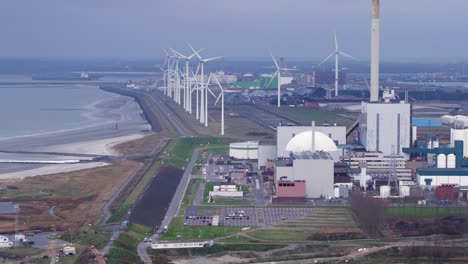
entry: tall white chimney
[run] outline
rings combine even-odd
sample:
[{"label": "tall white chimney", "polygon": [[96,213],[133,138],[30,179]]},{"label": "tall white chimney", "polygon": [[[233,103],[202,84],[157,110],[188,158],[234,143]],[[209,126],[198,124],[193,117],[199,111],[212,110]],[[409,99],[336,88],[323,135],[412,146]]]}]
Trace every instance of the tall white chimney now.
[{"label": "tall white chimney", "polygon": [[370,98],[370,102],[378,102],[379,92],[379,41],[380,29],[379,31],[380,17],[379,13],[380,5],[380,0],[372,0],[372,9],[371,32],[371,75]]}]

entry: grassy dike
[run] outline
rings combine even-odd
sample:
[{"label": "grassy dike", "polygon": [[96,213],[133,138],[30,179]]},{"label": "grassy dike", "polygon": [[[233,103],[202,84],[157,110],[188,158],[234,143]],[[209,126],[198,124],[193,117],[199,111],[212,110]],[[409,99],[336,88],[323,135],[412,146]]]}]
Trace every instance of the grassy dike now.
[{"label": "grassy dike", "polygon": [[[126,219],[128,210],[131,210],[138,200],[143,194],[146,188],[158,171],[161,166],[172,166],[184,170],[193,152],[197,148],[206,149],[212,146],[223,145],[233,141],[229,139],[205,137],[194,137],[192,138],[181,138],[170,140],[163,149],[153,160],[150,165],[140,178],[132,190],[127,196],[120,206],[114,212],[108,223],[118,223]],[[122,231],[118,239],[113,244],[107,257],[109,263],[139,263],[140,260],[137,254],[137,245],[144,237],[148,237],[153,232],[152,228],[143,225],[131,224],[127,231]],[[184,197],[184,205],[193,199],[193,194],[187,196],[187,193]],[[193,180],[190,184],[195,185],[200,183]],[[188,191],[192,188],[189,186]]]}]

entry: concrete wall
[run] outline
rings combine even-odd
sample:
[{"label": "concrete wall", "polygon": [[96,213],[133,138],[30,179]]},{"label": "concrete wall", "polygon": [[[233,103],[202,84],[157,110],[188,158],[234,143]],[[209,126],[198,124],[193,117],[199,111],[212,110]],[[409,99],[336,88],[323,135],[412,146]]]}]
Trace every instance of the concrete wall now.
[{"label": "concrete wall", "polygon": [[306,181],[306,197],[308,198],[333,197],[334,193],[334,164],[333,160],[329,159],[294,159],[293,174],[293,181],[301,180]]},{"label": "concrete wall", "polygon": [[258,150],[258,169],[260,169],[260,167],[265,166],[269,158],[271,160],[276,158],[277,149],[276,146],[272,145],[259,145]]},{"label": "concrete wall", "polygon": [[[311,126],[277,126],[277,157],[289,157],[289,153],[285,149],[286,146],[291,139],[296,135],[302,132],[312,130]],[[338,143],[338,145],[342,145],[346,144],[346,126],[316,126],[315,130],[323,133],[330,136],[331,139]]]},{"label": "concrete wall", "polygon": [[283,166],[285,167],[276,166],[275,171],[275,181],[280,181],[280,178],[284,176],[288,177],[284,180],[292,181],[294,180],[293,177],[293,167],[291,166]]},{"label": "concrete wall", "polygon": [[410,104],[404,103],[363,103],[362,108],[362,113],[360,119],[360,139],[367,151],[380,151],[386,154],[391,154],[393,153],[408,156],[402,152],[402,148],[410,146],[411,134],[411,110]]}]

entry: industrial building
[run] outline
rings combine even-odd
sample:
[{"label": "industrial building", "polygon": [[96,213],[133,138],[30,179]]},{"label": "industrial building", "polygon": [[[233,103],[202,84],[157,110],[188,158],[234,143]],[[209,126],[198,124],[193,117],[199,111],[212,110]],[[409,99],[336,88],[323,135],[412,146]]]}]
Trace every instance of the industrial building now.
[{"label": "industrial building", "polygon": [[389,172],[393,170],[398,180],[412,180],[412,171],[410,168],[406,168],[406,158],[402,155],[387,155],[380,152],[353,152],[350,157],[343,157],[343,162],[349,162],[350,168],[354,169],[361,168],[365,164],[368,175],[388,175]]},{"label": "industrial building", "polygon": [[[288,198],[293,196],[291,194],[297,195],[295,197],[303,197],[304,195],[301,191],[305,191],[305,197],[308,198],[324,198],[333,197],[334,193],[334,162],[330,155],[326,152],[321,151],[313,152],[307,152],[293,153],[289,159],[281,159],[276,161],[275,176],[276,188],[281,190],[277,194],[278,198],[282,194],[286,194]],[[285,188],[290,188],[290,191],[285,190]],[[305,184],[305,189],[303,187],[303,181]]]},{"label": "industrial building", "polygon": [[[289,157],[289,153],[286,149],[286,145],[289,143],[292,138],[301,133],[307,131],[311,132],[311,126],[277,126],[277,157]],[[315,126],[315,131],[320,132],[325,135],[332,139],[334,145],[342,145],[346,144],[346,126],[338,126]]]},{"label": "industrial building", "polygon": [[229,156],[230,156],[236,159],[258,159],[258,154],[259,142],[255,141],[246,141],[248,142],[243,142],[233,143],[229,144]]},{"label": "industrial building", "polygon": [[276,158],[277,154],[277,146],[272,144],[260,143],[258,147],[258,169],[266,168],[265,167],[266,163],[270,160],[274,160]]},{"label": "industrial building", "polygon": [[426,169],[417,169],[417,182],[420,186],[428,188],[435,188],[433,187],[449,184],[453,184],[461,186],[468,186],[468,168],[443,168],[445,169],[437,168],[430,168]]},{"label": "industrial building", "polygon": [[363,102],[362,105],[361,115],[359,120],[360,136],[360,141],[367,151],[377,152],[381,152],[385,154],[391,154],[404,155],[401,149],[410,147],[411,139],[411,108],[410,104],[406,102],[394,103],[367,103]]},{"label": "industrial building", "polygon": [[[458,141],[463,141],[463,149],[464,149],[463,153],[463,157],[468,157],[468,128],[467,128],[466,129],[464,125],[459,127],[460,123],[459,125],[455,125],[455,128],[451,128],[450,133],[450,143],[451,147],[455,147],[455,141],[460,140]],[[468,122],[466,126],[467,127],[468,127]]]}]

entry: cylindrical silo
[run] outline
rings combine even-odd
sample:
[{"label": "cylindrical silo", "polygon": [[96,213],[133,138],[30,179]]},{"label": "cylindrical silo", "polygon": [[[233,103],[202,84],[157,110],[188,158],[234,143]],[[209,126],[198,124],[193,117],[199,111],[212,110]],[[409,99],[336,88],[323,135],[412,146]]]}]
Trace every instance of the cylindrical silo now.
[{"label": "cylindrical silo", "polygon": [[437,168],[445,168],[447,167],[446,164],[447,163],[446,156],[445,154],[439,154],[437,157]]},{"label": "cylindrical silo", "polygon": [[383,185],[385,186],[380,186],[380,197],[384,198],[388,198],[390,195],[390,186],[389,186]]},{"label": "cylindrical silo", "polygon": [[448,154],[447,157],[447,168],[456,168],[456,156],[453,154]]}]

